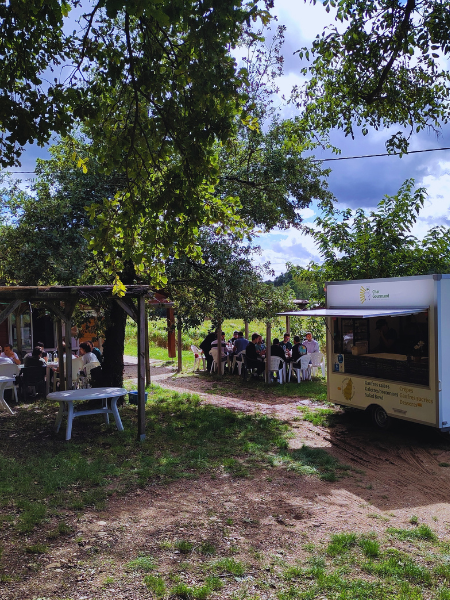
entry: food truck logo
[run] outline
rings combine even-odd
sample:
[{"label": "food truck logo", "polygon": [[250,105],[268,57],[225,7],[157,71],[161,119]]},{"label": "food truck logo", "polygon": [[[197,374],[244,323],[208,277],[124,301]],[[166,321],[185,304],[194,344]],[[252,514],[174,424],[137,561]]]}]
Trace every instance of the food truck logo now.
[{"label": "food truck logo", "polygon": [[342,385],[342,393],[345,399],[348,401],[352,400],[354,396],[355,392],[355,388],[351,378],[347,378],[343,380]]},{"label": "food truck logo", "polygon": [[360,291],[360,298],[362,305],[365,301],[369,301],[371,297],[370,294],[370,288],[368,287],[361,286]]}]

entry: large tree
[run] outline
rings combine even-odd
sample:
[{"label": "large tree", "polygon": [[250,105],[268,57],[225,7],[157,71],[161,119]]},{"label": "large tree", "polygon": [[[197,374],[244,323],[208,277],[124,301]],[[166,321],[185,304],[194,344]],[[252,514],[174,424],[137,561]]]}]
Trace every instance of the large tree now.
[{"label": "large tree", "polygon": [[321,3],[329,10],[335,10],[337,26],[331,25],[318,35],[310,48],[301,48],[299,56],[312,61],[301,70],[308,80],[305,86],[294,89],[294,99],[305,112],[302,117],[303,128],[311,130],[316,137],[326,137],[331,128],[342,129],[346,135],[353,136],[355,128],[360,128],[365,135],[370,128],[401,126],[390,137],[387,143],[388,149],[402,152],[406,151],[410,134],[427,128],[437,132],[448,121],[450,114],[450,76],[446,63],[450,50],[450,2],[446,0],[325,0]]}]

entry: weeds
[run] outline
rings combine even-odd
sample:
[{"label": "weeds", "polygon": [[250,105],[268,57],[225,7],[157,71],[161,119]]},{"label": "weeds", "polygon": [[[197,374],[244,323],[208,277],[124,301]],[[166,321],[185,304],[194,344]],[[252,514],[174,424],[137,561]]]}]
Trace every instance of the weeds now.
[{"label": "weeds", "polygon": [[129,561],[126,565],[127,570],[134,571],[151,572],[155,567],[155,565],[153,557],[146,555],[139,555],[136,559]]},{"label": "weeds", "polygon": [[400,540],[408,540],[406,541],[421,540],[433,541],[437,540],[436,534],[432,531],[430,527],[424,524],[423,524],[413,529],[409,530],[403,529],[397,529],[391,527],[387,529],[387,533]]}]

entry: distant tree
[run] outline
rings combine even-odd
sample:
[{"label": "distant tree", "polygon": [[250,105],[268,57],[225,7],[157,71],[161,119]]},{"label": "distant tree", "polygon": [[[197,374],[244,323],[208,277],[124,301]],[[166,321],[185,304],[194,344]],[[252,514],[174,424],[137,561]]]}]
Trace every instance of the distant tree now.
[{"label": "distant tree", "polygon": [[[327,281],[407,276],[424,274],[450,272],[450,228],[439,226],[430,229],[422,241],[410,233],[423,207],[427,191],[423,188],[414,189],[414,181],[410,179],[405,182],[395,196],[385,196],[378,205],[378,209],[367,214],[363,209],[351,210],[328,209],[315,220],[315,228],[304,228],[314,238],[323,261],[319,263],[312,262],[305,268],[290,266],[290,271],[296,280],[323,283]],[[316,300],[324,297],[320,287]]]}]

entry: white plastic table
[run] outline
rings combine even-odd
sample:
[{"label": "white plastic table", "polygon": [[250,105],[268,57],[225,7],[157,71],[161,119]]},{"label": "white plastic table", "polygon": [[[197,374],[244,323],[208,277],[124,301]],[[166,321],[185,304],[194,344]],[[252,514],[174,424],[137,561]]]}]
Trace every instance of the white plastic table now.
[{"label": "white plastic table", "polygon": [[4,407],[10,414],[15,414],[4,399],[4,390],[8,383],[13,382],[14,382],[15,378],[10,376],[0,376],[0,405]]},{"label": "white plastic table", "polygon": [[[123,427],[117,407],[117,402],[118,398],[128,393],[126,389],[114,387],[104,387],[102,388],[95,388],[81,389],[53,392],[47,395],[48,400],[58,401],[60,405],[55,425],[56,432],[58,432],[64,415],[67,414],[66,440],[71,440],[72,425],[73,419],[78,416],[99,414],[103,414],[105,418],[105,422],[109,424],[109,414],[113,414],[118,431],[123,431]],[[74,410],[74,403],[94,399],[102,399],[102,407],[83,410]],[[111,401],[108,407],[108,399]]]}]

